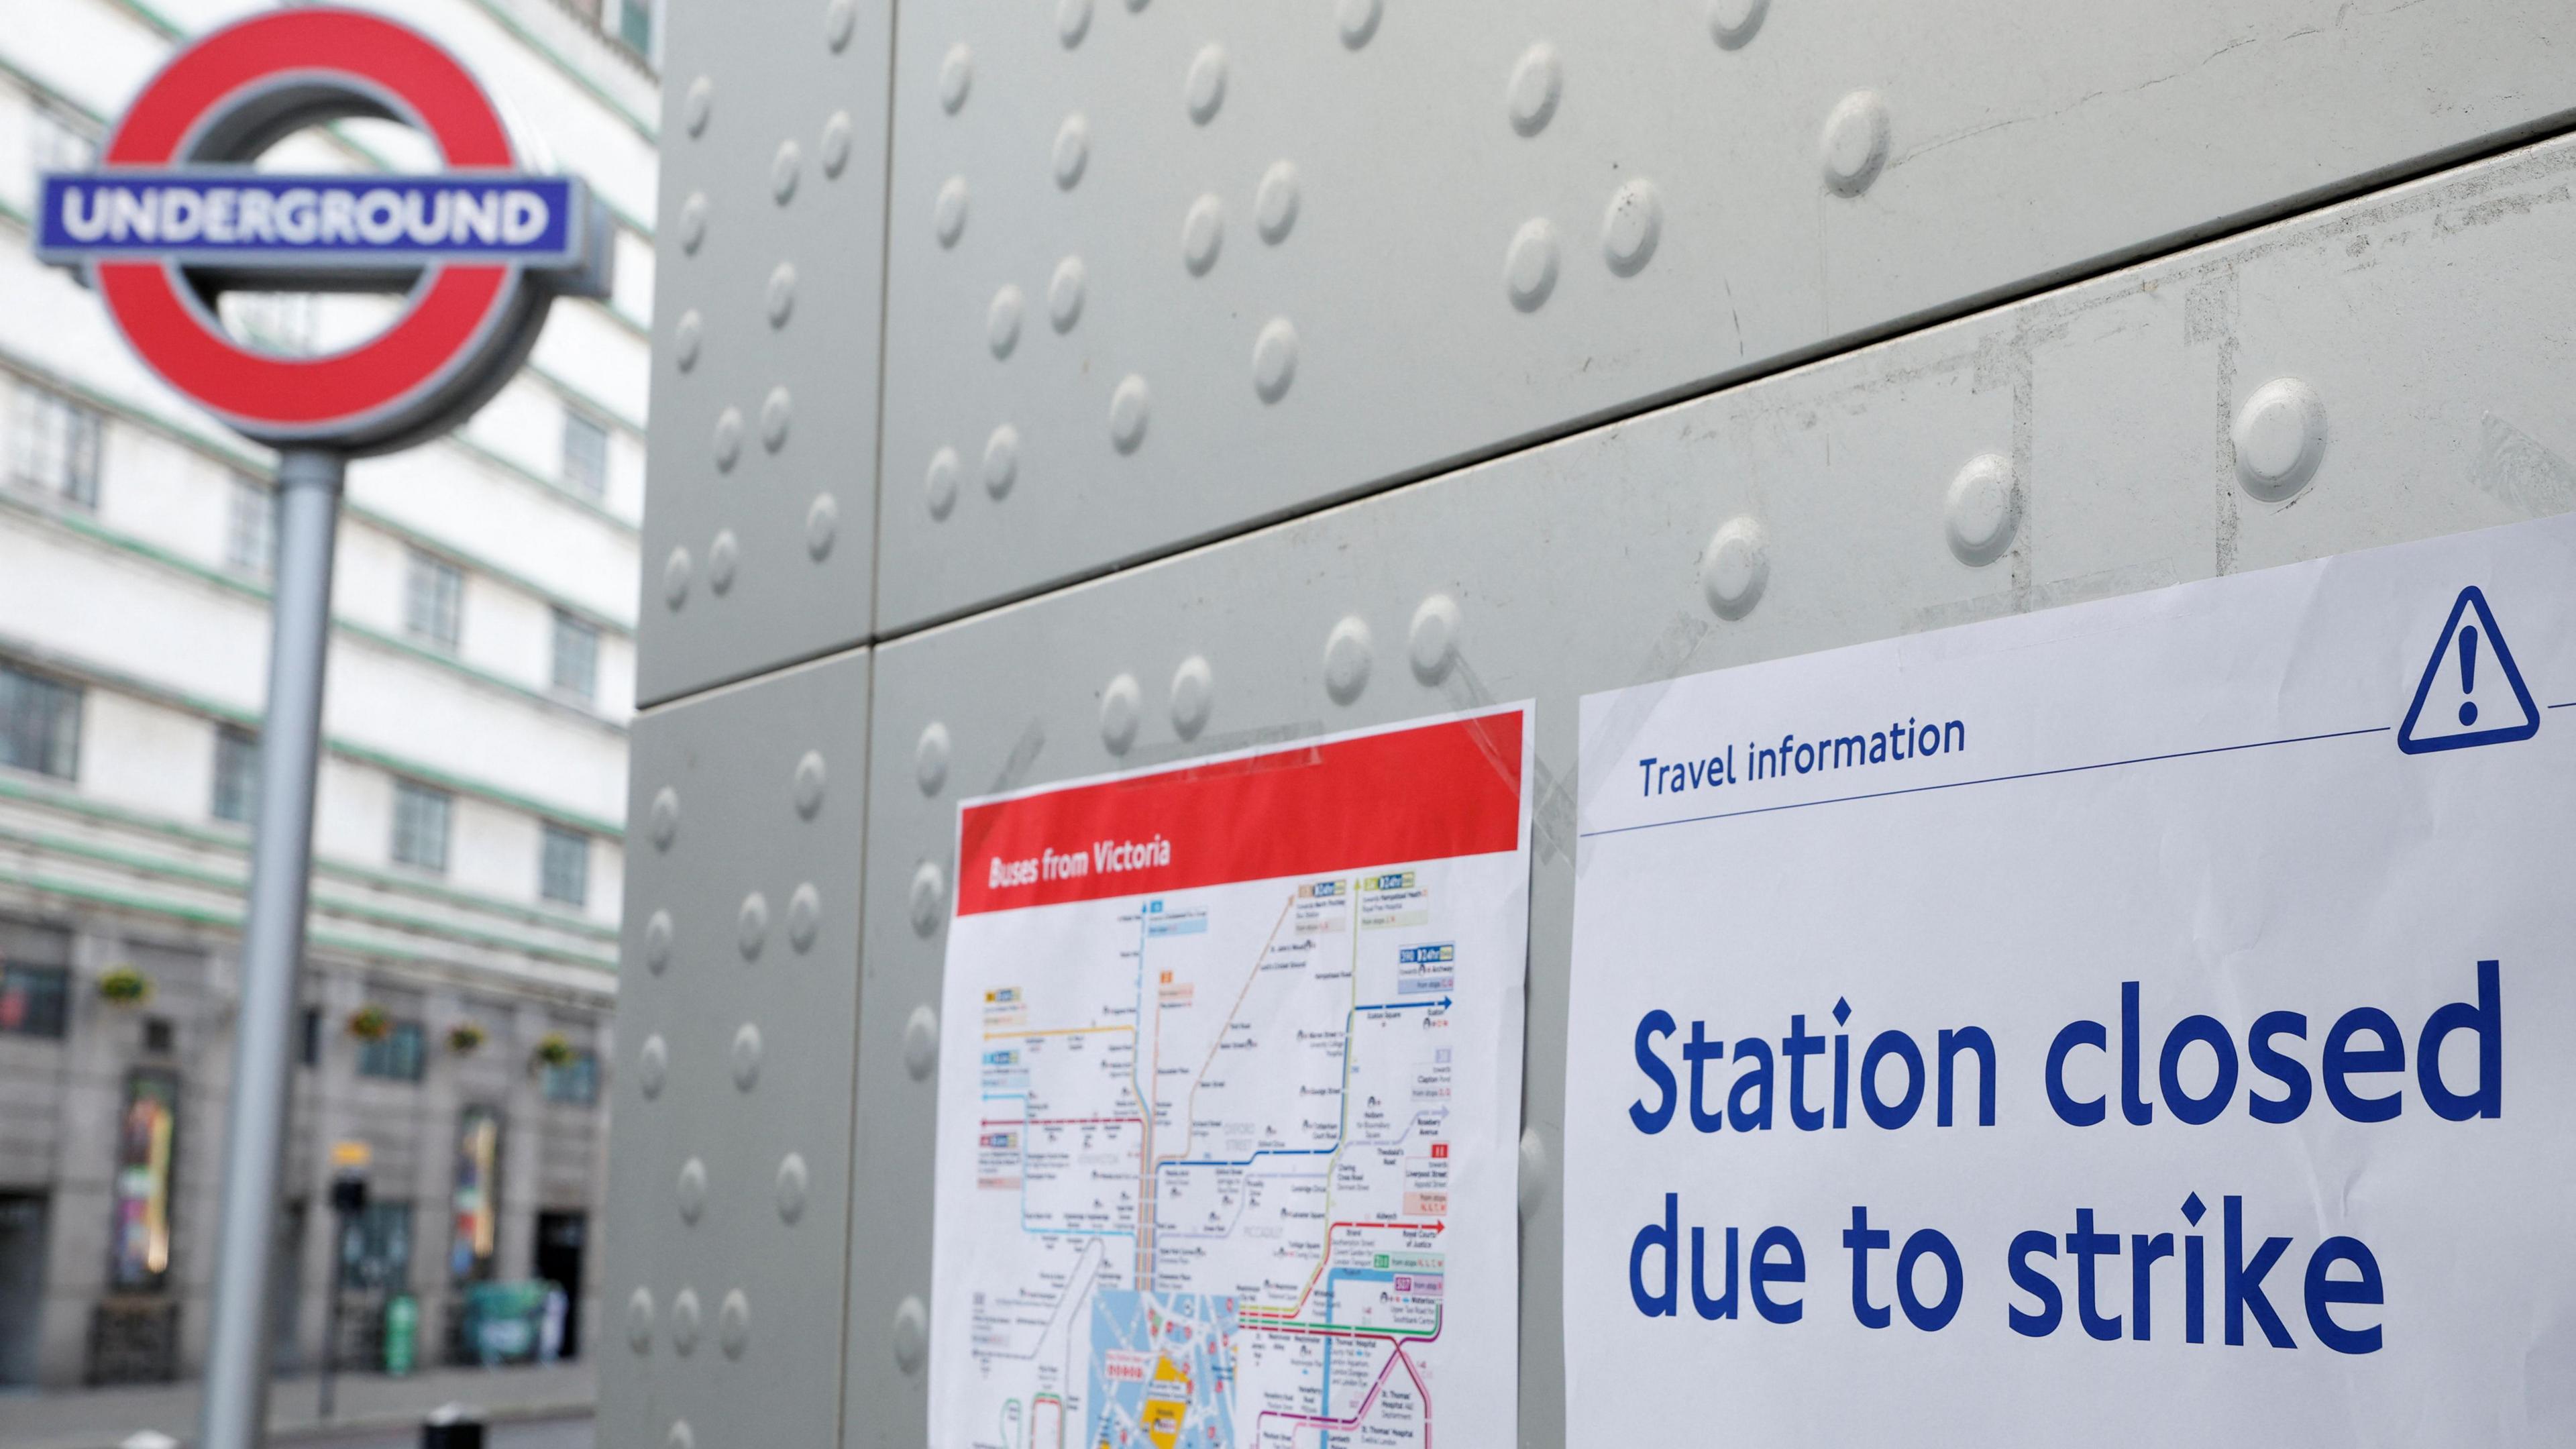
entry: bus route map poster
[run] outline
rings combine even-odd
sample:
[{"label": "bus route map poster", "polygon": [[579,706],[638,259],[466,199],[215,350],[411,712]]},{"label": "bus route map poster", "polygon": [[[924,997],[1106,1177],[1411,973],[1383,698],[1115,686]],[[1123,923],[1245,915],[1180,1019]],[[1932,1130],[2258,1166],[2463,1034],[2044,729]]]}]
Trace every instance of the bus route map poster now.
[{"label": "bus route map poster", "polygon": [[1516,1176],[1529,862],[1531,711],[1520,704],[961,803],[956,901],[942,991],[929,1439],[944,1449],[1407,1449],[1516,1442]]}]

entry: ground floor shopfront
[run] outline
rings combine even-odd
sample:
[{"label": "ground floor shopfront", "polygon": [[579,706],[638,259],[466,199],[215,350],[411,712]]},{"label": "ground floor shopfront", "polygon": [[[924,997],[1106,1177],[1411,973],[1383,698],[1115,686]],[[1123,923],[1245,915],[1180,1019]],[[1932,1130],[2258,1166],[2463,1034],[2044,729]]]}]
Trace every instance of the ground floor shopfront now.
[{"label": "ground floor shopfront", "polygon": [[[318,1366],[337,1289],[343,1362],[381,1364],[389,1303],[407,1297],[416,1363],[470,1361],[508,1336],[470,1333],[478,1318],[537,1307],[513,1354],[582,1354],[597,1317],[591,1262],[604,1169],[612,982],[418,960],[337,958],[323,952],[306,969],[273,1309],[280,1368]],[[41,902],[0,912],[0,1387],[154,1382],[193,1376],[204,1351],[238,980],[238,937],[161,917],[91,909],[48,911]],[[363,1155],[364,1208],[335,1212],[332,1183]]]}]

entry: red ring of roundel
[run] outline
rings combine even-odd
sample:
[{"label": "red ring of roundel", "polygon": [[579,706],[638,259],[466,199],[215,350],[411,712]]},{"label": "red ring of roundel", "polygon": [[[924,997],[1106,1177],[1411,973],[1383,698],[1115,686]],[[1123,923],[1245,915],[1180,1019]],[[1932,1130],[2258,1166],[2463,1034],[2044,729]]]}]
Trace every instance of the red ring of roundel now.
[{"label": "red ring of roundel", "polygon": [[[182,296],[178,266],[159,262],[101,262],[95,268],[102,295],[129,342],[164,379],[210,410],[254,428],[315,435],[376,415],[438,381],[500,318],[514,292],[509,264],[441,263],[404,315],[378,337],[341,353],[289,359],[246,348],[214,327]],[[354,11],[302,8],[253,18],[209,34],[171,60],[138,96],[106,146],[105,166],[171,166],[187,137],[249,90],[289,73],[369,82],[409,104],[451,168],[516,169],[517,157],[501,118],[469,73],[441,47],[406,26]]]}]

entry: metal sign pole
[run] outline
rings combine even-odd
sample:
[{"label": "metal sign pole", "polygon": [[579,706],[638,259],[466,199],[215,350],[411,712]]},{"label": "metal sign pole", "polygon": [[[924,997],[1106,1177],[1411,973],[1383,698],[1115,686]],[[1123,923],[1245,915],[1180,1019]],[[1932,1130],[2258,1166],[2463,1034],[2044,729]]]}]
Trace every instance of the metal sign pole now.
[{"label": "metal sign pole", "polygon": [[292,448],[281,454],[277,473],[277,552],[267,710],[262,739],[232,1090],[230,1098],[211,1327],[199,1442],[201,1449],[254,1449],[264,1438],[269,1370],[269,1290],[293,1057],[297,975],[303,948],[336,522],[346,463],[339,453]]}]

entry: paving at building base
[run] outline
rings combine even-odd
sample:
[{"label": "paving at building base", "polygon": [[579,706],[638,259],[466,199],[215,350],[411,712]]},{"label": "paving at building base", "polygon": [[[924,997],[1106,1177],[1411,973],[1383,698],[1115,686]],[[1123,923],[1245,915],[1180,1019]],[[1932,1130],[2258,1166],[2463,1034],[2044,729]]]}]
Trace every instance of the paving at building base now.
[{"label": "paving at building base", "polygon": [[[586,1449],[593,1442],[589,1416],[595,1393],[593,1371],[583,1363],[540,1368],[444,1370],[397,1378],[369,1374],[343,1375],[336,1384],[336,1413],[327,1424],[318,1414],[318,1380],[308,1376],[280,1380],[271,1391],[270,1423],[273,1442],[303,1446],[384,1446],[417,1444],[419,1423],[432,1411],[451,1402],[477,1409],[491,1426],[491,1449]],[[183,1444],[195,1440],[201,1385],[192,1382],[0,1398],[0,1449],[121,1449],[130,1437],[147,1432],[167,1435]]]}]

